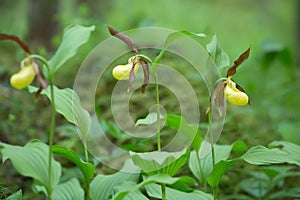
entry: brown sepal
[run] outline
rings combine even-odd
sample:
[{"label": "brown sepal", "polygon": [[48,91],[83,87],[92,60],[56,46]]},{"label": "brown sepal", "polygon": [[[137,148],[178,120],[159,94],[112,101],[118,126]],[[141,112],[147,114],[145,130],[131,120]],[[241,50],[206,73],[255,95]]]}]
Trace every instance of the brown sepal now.
[{"label": "brown sepal", "polygon": [[144,81],[142,87],[141,86],[142,93],[144,93],[149,82],[149,66],[147,62],[142,58],[140,58],[140,61],[142,65],[144,76]]},{"label": "brown sepal", "polygon": [[0,40],[10,40],[15,42],[19,44],[20,46],[28,56],[29,54],[30,56],[31,52],[27,44],[16,36],[14,35],[4,34],[0,33]]},{"label": "brown sepal", "polygon": [[225,81],[222,81],[217,84],[212,93],[210,98],[210,102],[206,110],[206,115],[211,109],[211,103],[214,102],[215,102],[216,107],[218,112],[219,112],[220,116],[221,116],[224,109],[224,100],[225,96],[224,95],[224,89],[226,85]]},{"label": "brown sepal", "polygon": [[111,35],[117,38],[118,38],[124,42],[132,49],[135,54],[138,54],[138,51],[136,47],[135,46],[134,42],[126,35],[122,33],[121,33],[115,29],[111,28],[113,27],[107,26],[108,29]]},{"label": "brown sepal", "polygon": [[250,52],[250,48],[252,47],[249,47],[246,51],[241,54],[238,59],[234,61],[234,65],[228,69],[226,77],[228,78],[229,77],[235,74],[236,72],[236,68],[242,64],[249,56]]},{"label": "brown sepal", "polygon": [[31,63],[33,66],[37,77],[39,82],[39,90],[37,91],[35,96],[37,97],[35,98],[38,98],[42,90],[47,88],[47,83],[42,72],[39,67],[38,63],[34,60],[32,58]]}]

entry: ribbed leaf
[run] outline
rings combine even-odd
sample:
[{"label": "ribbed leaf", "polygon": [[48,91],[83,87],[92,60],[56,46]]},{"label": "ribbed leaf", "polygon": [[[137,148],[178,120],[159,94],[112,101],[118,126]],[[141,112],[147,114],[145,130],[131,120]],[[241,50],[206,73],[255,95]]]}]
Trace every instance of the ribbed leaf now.
[{"label": "ribbed leaf", "polygon": [[141,185],[132,182],[128,182],[128,181],[120,184],[120,185],[115,187],[115,189],[117,192],[113,198],[111,199],[114,200],[148,200],[148,198],[143,195],[139,189],[138,185]]},{"label": "ribbed leaf", "polygon": [[[48,178],[48,163],[49,147],[45,144],[37,140],[33,140],[24,146],[25,147],[12,145],[1,143],[0,144],[3,148],[1,152],[3,155],[3,162],[8,159],[10,159],[13,165],[20,174],[27,177],[31,177],[46,187],[49,187]],[[58,184],[61,173],[61,167],[59,163],[52,158],[52,175],[51,188],[54,188]]]},{"label": "ribbed leaf", "polygon": [[233,159],[235,160],[225,161],[221,161],[215,165],[211,174],[208,178],[207,180],[210,186],[213,187],[217,187],[219,185],[219,181],[220,183],[222,177],[225,173],[233,164],[242,159]]},{"label": "ribbed leaf", "polygon": [[278,148],[270,148],[272,149],[262,146],[256,146],[249,149],[242,157],[245,161],[251,164],[256,165],[263,165],[272,164],[287,163],[300,165],[299,154],[299,146],[292,143],[286,142],[275,142],[271,144],[274,145],[282,145],[283,147],[282,149]]},{"label": "ribbed leaf", "polygon": [[111,200],[111,196],[112,196],[114,191],[114,187],[118,186],[121,183],[125,181],[136,182],[137,182],[139,175],[138,173],[129,173],[121,171],[117,172],[117,173],[109,175],[103,175],[101,174],[96,176],[93,180],[90,185],[92,196],[93,199],[106,200]]},{"label": "ribbed leaf", "polygon": [[202,33],[197,34],[192,32],[186,31],[178,31],[169,34],[166,40],[163,48],[153,62],[151,67],[150,68],[150,72],[153,74],[155,74],[157,70],[158,64],[160,63],[168,48],[174,41],[182,37],[206,37],[206,35]]},{"label": "ribbed leaf", "polygon": [[93,165],[93,164],[86,162],[82,161],[77,154],[73,150],[65,148],[65,147],[56,145],[52,147],[52,150],[54,154],[62,156],[70,160],[77,165],[83,174],[87,183],[89,184],[93,177],[95,173],[95,169]]},{"label": "ribbed leaf", "polygon": [[183,116],[176,115],[167,115],[166,122],[167,122],[167,126],[178,131],[184,136],[191,141],[192,145],[194,149],[199,150],[202,140],[202,139],[198,126],[192,125],[187,123]]},{"label": "ribbed leaf", "polygon": [[81,187],[78,180],[75,178],[73,178],[71,179],[65,183],[57,185],[53,191],[52,195],[52,199],[55,200],[69,200],[73,199],[80,200],[84,200],[84,191]]},{"label": "ribbed leaf", "polygon": [[[189,162],[189,167],[192,172],[197,179],[203,184],[207,181],[207,179],[212,172],[213,170],[212,161],[212,157],[211,153],[207,155],[199,161],[199,156],[197,159],[196,151],[192,151],[190,155]],[[233,145],[215,145],[215,162],[217,163],[221,161],[222,160],[227,160],[229,156],[232,149]]]},{"label": "ribbed leaf", "polygon": [[[166,188],[166,193],[167,199],[174,200],[186,200],[184,199],[191,200],[212,200],[213,198],[213,196],[209,194],[196,190],[193,191],[188,193],[180,191],[167,187]],[[147,194],[152,197],[159,199],[163,198],[162,197],[161,190],[161,186],[157,184],[151,184],[145,186]]]},{"label": "ribbed leaf", "polygon": [[[64,116],[66,120],[76,125],[79,129],[84,138],[85,138],[88,133],[91,124],[91,120],[90,115],[87,110],[82,107],[80,100],[76,92],[70,88],[60,89],[55,86],[54,87],[54,95],[55,107],[56,111]],[[41,94],[47,96],[51,101],[51,96],[50,89],[48,86],[48,88],[42,91]],[[30,86],[31,87],[28,87],[29,92],[34,93],[38,91],[38,88]]]},{"label": "ribbed leaf", "polygon": [[185,149],[179,152],[161,152],[157,151],[144,153],[138,153],[130,152],[131,157],[135,165],[141,168],[145,173],[149,175],[158,174],[167,174],[171,176],[175,175],[179,168],[183,166],[187,160],[189,156],[189,149]]},{"label": "ribbed leaf", "polygon": [[95,26],[85,27],[78,25],[71,25],[64,30],[62,41],[54,56],[49,60],[49,64],[51,68],[51,75],[54,75],[63,65],[64,64],[77,53],[78,48],[88,41],[90,35],[93,30],[94,32]]},{"label": "ribbed leaf", "polygon": [[19,190],[15,193],[6,198],[6,200],[22,200],[23,199],[22,196],[22,190],[21,189]]},{"label": "ribbed leaf", "polygon": [[177,183],[179,185],[183,185],[186,189],[186,184],[195,185],[196,183],[194,180],[188,177],[172,177],[166,174],[158,174],[151,176],[147,177],[141,182],[139,184],[127,183],[125,184],[127,185],[120,188],[119,187],[119,191],[113,198],[113,200],[121,200],[128,195],[129,195],[134,192],[139,191],[140,188],[146,185],[154,183],[162,183],[168,185],[173,185]]},{"label": "ribbed leaf", "polygon": [[212,59],[215,63],[219,69],[220,70],[224,67],[228,66],[230,64],[230,60],[228,55],[227,54],[223,49],[219,43],[215,34],[212,38],[211,42],[208,44],[207,44],[206,48]]}]

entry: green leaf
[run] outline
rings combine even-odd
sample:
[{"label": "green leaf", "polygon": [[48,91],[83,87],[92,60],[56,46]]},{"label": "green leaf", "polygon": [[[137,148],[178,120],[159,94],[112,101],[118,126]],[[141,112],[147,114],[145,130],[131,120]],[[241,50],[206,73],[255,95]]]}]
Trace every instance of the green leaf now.
[{"label": "green leaf", "polygon": [[22,196],[22,190],[21,189],[19,190],[15,193],[6,198],[6,200],[22,200],[23,199]]},{"label": "green leaf", "polygon": [[117,192],[117,194],[111,199],[114,200],[148,200],[148,198],[144,196],[138,188],[136,183],[126,181],[115,187],[114,188]]},{"label": "green leaf", "polygon": [[300,187],[296,187],[294,188],[289,188],[284,190],[280,190],[280,191],[272,193],[269,197],[269,199],[278,199],[297,198],[297,199],[300,198]]},{"label": "green leaf", "polygon": [[3,162],[8,159],[10,159],[13,165],[20,174],[27,177],[31,177],[47,188],[54,188],[58,184],[61,173],[61,167],[59,163],[52,158],[52,177],[51,186],[49,186],[48,179],[48,163],[49,147],[45,144],[37,140],[33,140],[25,145],[24,147],[20,146],[11,145],[0,143],[0,146],[4,146],[1,152],[3,155]]},{"label": "green leaf", "polygon": [[[188,193],[176,190],[169,187],[166,187],[166,191],[167,199],[174,200],[181,200],[185,199],[192,200],[212,200],[213,198],[213,196],[209,194],[196,190],[195,190],[192,192],[188,192]],[[161,190],[161,186],[157,184],[151,184],[145,186],[147,194],[152,197],[159,199],[163,198],[162,197]]]},{"label": "green leaf", "polygon": [[[142,119],[138,119],[135,125],[137,126],[142,125],[149,125],[153,124],[157,122],[157,113],[152,112],[150,113],[145,117],[147,118]],[[162,115],[160,115],[160,119],[164,119],[164,116]]]},{"label": "green leaf", "polygon": [[157,151],[144,153],[140,153],[130,152],[131,157],[135,165],[141,168],[145,173],[149,175],[158,174],[167,174],[171,176],[175,175],[179,168],[183,166],[187,160],[189,156],[189,149],[185,149],[179,152],[161,152]]},{"label": "green leaf", "polygon": [[155,59],[152,64],[150,68],[150,72],[153,74],[155,74],[157,70],[158,65],[161,61],[166,52],[166,51],[171,44],[176,40],[180,38],[185,36],[186,37],[206,37],[206,35],[201,33],[197,34],[192,32],[186,31],[178,31],[176,32],[170,33],[167,38],[164,45],[163,50],[162,48],[159,54]]},{"label": "green leaf", "polygon": [[207,179],[207,181],[211,187],[218,187],[219,183],[220,182],[222,177],[234,163],[242,159],[235,159],[233,160],[227,161],[223,161],[223,160],[219,162],[215,165],[211,174]]},{"label": "green leaf", "polygon": [[52,199],[55,200],[69,200],[73,199],[80,200],[84,200],[84,191],[81,187],[79,181],[75,178],[73,178],[71,179],[65,183],[57,185],[54,189],[52,195]]},{"label": "green leaf", "polygon": [[110,200],[112,195],[113,195],[114,190],[114,186],[115,187],[119,185],[124,181],[128,181],[136,183],[138,179],[139,175],[139,173],[129,173],[121,171],[117,172],[117,173],[109,175],[103,175],[101,174],[96,176],[91,183],[90,186],[92,197],[93,199]]},{"label": "green leaf", "polygon": [[[192,151],[190,155],[189,162],[189,167],[192,172],[196,178],[201,182],[199,183],[205,184],[207,180],[208,176],[209,177],[213,170],[212,161],[212,157],[211,153],[206,155],[205,157],[200,159],[199,156],[197,157],[196,151]],[[221,161],[222,160],[227,160],[231,152],[233,145],[234,144],[230,145],[215,145],[215,162],[217,163]]]},{"label": "green leaf", "polygon": [[94,31],[95,27],[96,26],[85,27],[78,25],[72,25],[67,27],[64,31],[62,41],[54,56],[49,60],[49,63],[52,77],[69,59],[70,59],[75,55],[76,55],[78,48],[87,42],[92,31]]},{"label": "green leaf", "polygon": [[207,44],[206,48],[212,59],[219,69],[220,70],[225,67],[230,65],[230,59],[226,52],[224,50],[219,43],[216,35],[213,35],[211,42],[208,44]]},{"label": "green leaf", "polygon": [[[68,88],[62,89],[60,89],[53,85],[54,89],[54,95],[55,107],[56,111],[64,116],[66,120],[76,125],[79,129],[84,138],[87,136],[91,124],[91,120],[90,115],[87,110],[82,107],[80,100],[77,94],[74,90]],[[47,96],[50,101],[51,101],[51,97],[50,88],[49,86],[48,88],[42,91],[41,94]],[[38,89],[38,88],[30,86],[28,89],[30,93],[35,93]]]},{"label": "green leaf", "polygon": [[275,141],[270,144],[269,143],[269,147],[277,147],[281,149],[283,151],[289,154],[288,160],[287,162],[291,164],[295,164],[299,166],[300,166],[300,157],[299,159],[300,151],[300,145],[295,144],[295,143],[284,141]]},{"label": "green leaf", "polygon": [[184,117],[177,115],[167,115],[167,120],[166,118],[167,126],[170,127],[172,129],[179,131],[180,133],[192,142],[192,145],[194,149],[198,151],[200,147],[202,140],[202,138],[199,130],[197,126],[192,125],[188,124],[184,118]]},{"label": "green leaf", "polygon": [[95,173],[95,169],[93,165],[93,164],[86,162],[82,161],[77,154],[73,150],[65,148],[66,147],[56,145],[52,147],[52,150],[54,154],[62,156],[70,160],[74,163],[76,164],[83,174],[87,184],[89,184],[93,177]]},{"label": "green leaf", "polygon": [[113,200],[121,200],[125,197],[132,192],[138,191],[142,186],[153,183],[160,183],[169,185],[173,185],[177,183],[179,183],[179,185],[184,185],[185,187],[187,186],[183,184],[190,184],[195,185],[196,183],[194,180],[188,177],[172,177],[166,174],[158,174],[151,176],[147,177],[141,182],[138,184],[131,184],[130,187],[123,187],[123,189],[118,192],[113,198]]},{"label": "green leaf", "polygon": [[296,164],[300,165],[295,159],[295,156],[277,148],[271,149],[267,148],[263,146],[256,146],[251,148],[242,156],[242,157],[245,161],[251,164],[256,165],[265,165],[272,164],[287,163]]}]

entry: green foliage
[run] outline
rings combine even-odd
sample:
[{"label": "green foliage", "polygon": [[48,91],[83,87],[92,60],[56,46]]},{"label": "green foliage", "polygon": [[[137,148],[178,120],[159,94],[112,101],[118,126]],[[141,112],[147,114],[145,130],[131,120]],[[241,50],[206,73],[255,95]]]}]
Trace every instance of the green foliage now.
[{"label": "green foliage", "polygon": [[142,187],[150,184],[157,183],[169,185],[183,186],[183,188],[178,188],[176,189],[181,190],[185,188],[187,183],[188,184],[191,185],[195,185],[195,181],[192,179],[188,177],[172,177],[166,174],[156,174],[148,177],[144,177],[144,180],[138,184],[131,184],[130,187],[123,187],[123,189],[118,192],[113,198],[115,200],[121,200],[126,196],[131,194],[129,193],[135,192],[141,188]]},{"label": "green foliage", "polygon": [[94,176],[95,172],[95,168],[92,163],[82,161],[77,154],[77,153],[70,149],[68,149],[62,146],[60,146],[55,145],[52,149],[53,153],[56,155],[62,156],[72,161],[81,171],[84,177],[87,184],[89,184]]},{"label": "green foliage", "polygon": [[52,199],[55,200],[69,200],[71,199],[84,200],[84,191],[81,187],[79,181],[75,178],[73,178],[71,179],[65,183],[60,184],[57,186],[55,188],[52,195]]},{"label": "green foliage", "polygon": [[[239,184],[240,188],[245,192],[253,199],[272,199],[295,198],[299,198],[300,194],[300,187],[296,187],[287,189],[284,189],[285,183],[286,178],[291,177],[295,177],[300,176],[300,173],[293,171],[294,167],[284,166],[268,166],[270,167],[265,167],[258,171],[251,171],[247,173],[251,176],[243,180]],[[230,197],[234,199],[239,199],[239,196],[233,195]]]},{"label": "green foliage", "polygon": [[176,115],[167,115],[166,122],[168,127],[170,128],[178,131],[184,136],[188,139],[189,139],[191,143],[193,148],[197,151],[200,149],[201,141],[202,143],[202,138],[200,132],[200,131],[197,126],[188,124],[184,118],[184,117]]},{"label": "green foliage", "polygon": [[[256,146],[249,149],[242,157],[245,161],[251,164],[258,165],[272,164],[281,163],[286,163],[295,164],[299,166],[300,166],[299,157],[300,150],[300,146],[289,142],[281,141],[276,141],[270,144],[271,148],[265,148],[267,147],[260,146]],[[279,145],[284,147],[282,148],[273,148],[271,147],[278,146]]]},{"label": "green foliage", "polygon": [[49,64],[51,68],[51,73],[50,75],[52,76],[70,59],[74,56],[75,56],[78,49],[81,46],[88,41],[90,35],[93,30],[94,32],[95,26],[85,27],[78,25],[71,25],[64,30],[62,41],[54,56],[49,60]]},{"label": "green foliage", "polygon": [[121,184],[121,183],[125,181],[129,181],[135,183],[137,182],[139,175],[139,173],[131,173],[120,171],[117,172],[117,173],[109,175],[104,175],[100,174],[95,177],[91,183],[91,190],[92,198],[94,199],[98,199],[109,200],[113,194],[114,190],[114,188]]},{"label": "green foliage", "polygon": [[45,186],[47,188],[54,188],[58,184],[61,173],[61,165],[56,161],[52,157],[52,171],[53,171],[51,179],[51,186],[49,183],[48,176],[49,178],[48,169],[48,159],[49,149],[47,145],[37,140],[33,140],[23,147],[1,143],[0,144],[3,148],[1,150],[3,157],[3,163],[8,159],[10,159],[13,165],[20,174],[27,177],[30,177],[36,180],[38,184]]},{"label": "green foliage", "polygon": [[213,35],[212,40],[206,46],[206,48],[208,52],[209,53],[211,58],[215,63],[219,69],[220,70],[225,67],[228,66],[229,66],[230,62],[229,56],[227,54],[223,49],[219,43],[216,35]]},{"label": "green foliage", "polygon": [[[164,131],[175,130],[190,141],[194,150],[190,153],[189,147],[180,152],[163,152],[159,151],[140,153],[130,152],[133,161],[145,174],[125,172],[121,170],[111,175],[98,174],[107,168],[88,157],[85,143],[86,162],[82,160],[77,146],[72,145],[76,151],[60,146],[47,145],[39,141],[33,140],[23,147],[0,143],[4,163],[8,158],[20,174],[34,179],[36,191],[47,193],[52,188],[52,199],[107,199],[142,200],[150,198],[163,198],[163,186],[166,185],[166,199],[214,199],[206,185],[211,187],[216,199],[216,190],[222,183],[222,177],[231,169],[238,171],[234,164],[238,162],[246,165],[247,178],[240,174],[236,175],[242,177],[241,183],[231,183],[230,188],[238,187],[243,193],[227,195],[231,199],[269,199],[300,198],[300,188],[289,181],[300,177],[299,168],[290,165],[300,166],[300,145],[284,141],[274,141],[267,147],[260,145],[255,146],[246,151],[247,145],[234,135],[243,131],[238,137],[253,145],[274,140],[270,133],[278,133],[289,141],[298,142],[297,130],[299,109],[295,106],[300,97],[294,94],[300,84],[295,83],[297,71],[293,66],[292,49],[284,42],[290,42],[288,38],[278,43],[264,43],[259,57],[258,45],[264,37],[276,36],[278,25],[273,30],[257,35],[262,26],[257,26],[257,19],[262,19],[263,13],[251,18],[249,11],[256,5],[239,3],[232,5],[234,15],[217,18],[209,9],[215,3],[209,2],[188,2],[183,4],[167,0],[163,2],[149,2],[143,1],[132,4],[128,2],[115,2],[103,3],[113,9],[102,10],[100,18],[119,24],[122,29],[132,26],[158,25],[169,24],[167,19],[170,12],[184,17],[175,21],[183,27],[189,27],[196,32],[200,29],[222,33],[222,43],[227,46],[232,56],[249,44],[249,38],[253,39],[253,57],[248,64],[247,73],[241,68],[241,75],[236,77],[244,82],[254,98],[253,106],[237,111],[229,108],[227,123],[234,126],[225,127],[223,137],[225,142],[233,145],[215,145],[214,150],[203,158],[199,157],[199,148],[204,145],[198,126],[189,124],[182,116],[170,114],[160,117],[167,122]],[[98,3],[81,3],[78,11],[72,3],[58,2],[61,10],[55,18],[61,20],[60,24],[67,24],[70,19],[86,23],[87,27],[72,24],[65,29],[61,43],[53,57],[49,60],[50,74],[46,73],[46,79],[55,75],[69,61],[79,65],[75,59],[81,56],[80,47],[89,42],[90,48],[99,37],[89,38],[96,27],[90,24],[94,19],[87,19]],[[73,89],[61,89],[54,85],[55,110],[69,122],[75,124],[85,139],[88,134],[91,123],[90,114],[82,106],[79,97]],[[145,144],[153,146],[155,138],[141,139],[133,144],[134,139],[124,133],[109,119],[101,119],[100,123],[107,135],[112,136],[115,143],[123,148],[145,151]],[[150,71],[155,74],[159,63],[166,56],[168,47],[182,37],[190,37],[201,43],[205,41],[204,34],[198,34],[188,31],[176,31],[168,35],[162,49],[152,62],[149,56],[141,54],[151,65]],[[230,64],[229,57],[221,46],[215,34],[206,46],[207,53],[221,71]],[[61,178],[61,166],[49,153],[50,149],[56,156],[62,156],[72,162],[84,176],[84,188],[76,177],[59,184],[65,177]],[[289,13],[292,8],[285,3],[274,3],[277,16],[270,15],[273,21],[277,19],[291,23],[284,13]],[[25,11],[31,6],[24,2],[19,5],[5,4],[19,11],[15,15],[22,24],[29,24]],[[150,113],[145,119],[137,120],[136,125],[149,125],[157,122],[157,113]],[[15,123],[20,122],[15,113],[8,112],[1,106],[0,111],[4,110]],[[22,35],[26,35],[27,27],[16,28],[14,24],[10,30],[16,30]],[[6,199],[22,199],[22,191],[20,190]],[[50,87],[40,93],[52,101]],[[217,2],[216,10],[223,13],[225,3]],[[259,170],[251,171],[247,169],[248,165],[259,165]],[[182,65],[187,77],[193,77],[193,73]],[[195,22],[190,16],[193,11],[200,14]],[[164,13],[159,9],[151,9],[159,3],[163,5]],[[52,170],[52,180],[50,186],[48,178],[50,166]],[[182,64],[175,59],[168,62],[175,66]],[[20,106],[18,111],[29,110],[29,106]],[[270,26],[276,25],[265,20],[260,23]],[[118,17],[125,9],[128,14],[122,18]],[[218,19],[218,24],[213,23],[206,18]],[[38,89],[31,86],[28,91],[35,93]],[[7,76],[8,71],[0,71],[0,76]],[[110,111],[101,110],[104,117]],[[6,17],[10,13],[1,8]],[[282,23],[281,30],[289,30]],[[8,93],[3,90],[1,84],[1,95]],[[48,130],[48,120],[41,119],[35,121],[46,121]],[[106,98],[101,88],[101,98]],[[260,139],[265,137],[265,131],[268,139],[264,141]],[[108,82],[108,91],[113,84]],[[94,177],[96,165],[98,175]],[[268,15],[275,12],[268,9]],[[108,107],[106,101],[101,107]],[[68,66],[69,71],[77,71]],[[53,163],[49,166],[48,157]],[[201,184],[197,185],[194,176]],[[260,136],[256,142],[255,134]],[[66,164],[64,170],[70,170]],[[80,15],[72,18],[79,11]],[[207,17],[200,17],[204,12]],[[153,17],[147,18],[150,12]],[[226,33],[225,28],[232,31]],[[0,59],[7,59],[3,55]],[[60,120],[58,124],[66,122]],[[180,177],[173,177],[176,173]],[[94,165],[88,162],[94,161]],[[237,14],[241,19],[236,18]],[[93,22],[98,23],[98,19]]]},{"label": "green foliage", "polygon": [[182,37],[206,37],[206,35],[202,33],[197,34],[189,31],[179,31],[171,33],[167,36],[167,37],[164,45],[160,52],[156,57],[151,66],[150,71],[153,74],[155,74],[157,70],[158,65],[161,61],[165,54],[169,46],[176,40]]},{"label": "green foliage", "polygon": [[[207,181],[208,176],[209,177],[213,170],[212,159],[212,154],[207,154],[204,158],[200,158],[196,151],[192,151],[190,155],[189,162],[189,167],[192,172],[194,175],[199,181],[201,184],[205,185]],[[221,161],[227,160],[231,152],[234,145],[233,144],[231,145],[215,145],[215,153],[216,159],[215,157],[215,162],[218,163]]]},{"label": "green foliage", "polygon": [[6,198],[6,200],[22,200],[23,199],[22,196],[22,190],[18,190],[17,192],[13,194]]},{"label": "green foliage", "polygon": [[142,169],[143,171],[149,175],[159,174],[159,173],[163,174],[167,174],[171,176],[175,175],[179,168],[183,166],[187,160],[189,155],[189,149],[183,149],[182,151],[178,152],[161,152],[157,151],[144,153],[140,153],[130,152],[131,157],[135,165],[136,165]]},{"label": "green foliage", "polygon": [[[194,190],[193,192],[184,192],[173,189],[169,187],[167,187],[166,190],[167,195],[167,199],[178,200],[186,199],[193,200],[211,200],[213,199],[212,195],[208,194],[198,190]],[[146,191],[149,196],[156,198],[161,198],[162,195],[160,186],[156,184],[145,185],[146,189]]]},{"label": "green foliage", "polygon": [[[81,104],[80,100],[78,96],[74,90],[68,88],[62,89],[60,89],[54,86],[54,90],[55,106],[57,112],[61,114],[65,117],[65,119],[74,124],[78,127],[81,133],[84,137],[85,138],[88,133],[91,123],[90,115],[89,115],[88,111],[83,108]],[[43,90],[41,94],[47,96],[51,102],[51,97],[50,88],[48,87],[47,89]],[[30,93],[31,91],[32,93],[37,92],[37,88],[31,86],[28,88]]]}]

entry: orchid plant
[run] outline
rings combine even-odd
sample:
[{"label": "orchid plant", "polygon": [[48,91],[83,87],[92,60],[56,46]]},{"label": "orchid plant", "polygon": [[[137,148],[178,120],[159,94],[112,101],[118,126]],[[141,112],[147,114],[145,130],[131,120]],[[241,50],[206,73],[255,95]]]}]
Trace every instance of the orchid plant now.
[{"label": "orchid plant", "polygon": [[[79,97],[74,89],[66,88],[61,89],[54,84],[53,78],[68,60],[72,59],[83,44],[88,42],[91,34],[94,30],[95,26],[86,27],[75,25],[66,28],[64,32],[62,42],[53,57],[49,59],[31,53],[27,44],[16,36],[5,34],[0,34],[0,40],[10,40],[18,43],[27,55],[21,63],[21,70],[11,77],[10,82],[13,88],[27,92],[47,97],[50,101],[52,111],[50,118],[48,144],[33,138],[24,147],[0,142],[0,148],[3,162],[10,160],[15,169],[23,176],[32,178],[34,191],[44,196],[50,200],[89,199],[114,200],[129,199],[142,200],[155,198],[164,200],[191,199],[217,199],[220,195],[219,187],[223,175],[232,167],[234,163],[243,161],[252,165],[268,165],[289,163],[295,166],[300,166],[300,146],[286,141],[275,141],[267,147],[259,145],[248,149],[246,144],[238,140],[232,144],[220,145],[211,143],[212,152],[204,157],[199,156],[201,146],[203,142],[199,127],[188,123],[182,116],[169,114],[165,116],[167,128],[180,130],[183,135],[190,137],[191,132],[197,132],[195,137],[189,138],[192,142],[191,146],[177,152],[162,151],[160,127],[161,111],[159,106],[156,107],[156,122],[157,128],[156,137],[157,151],[141,152],[129,151],[130,159],[124,163],[124,168],[130,163],[135,165],[138,169],[136,173],[131,173],[120,170],[112,174],[97,173],[97,164],[89,154],[87,139],[92,120],[90,114],[82,105]],[[112,70],[112,76],[118,80],[129,80],[129,90],[141,65],[143,70],[144,80],[141,87],[144,94],[150,77],[154,77],[155,83],[155,94],[156,104],[159,105],[160,97],[158,82],[157,69],[170,44],[181,37],[200,37],[204,34],[197,34],[187,31],[179,31],[171,33],[166,39],[165,44],[153,61],[146,55],[140,54],[138,48],[130,37],[108,26],[109,33],[128,45],[134,55],[129,58],[127,63],[115,66]],[[216,86],[211,95],[207,113],[215,105],[220,114],[224,111],[225,100],[240,107],[251,103],[244,89],[232,80],[237,68],[249,57],[250,49],[249,47],[234,63],[228,70],[226,77],[217,82]],[[53,140],[55,129],[56,112],[60,114],[70,123],[75,125],[80,133],[82,143],[85,152],[83,157],[72,149],[59,145],[54,144]],[[56,159],[57,155],[67,159],[75,165],[81,173],[81,177],[62,178],[62,165]],[[217,41],[218,45],[210,45],[210,51],[218,52],[211,58],[214,62],[218,59],[228,59],[219,55],[224,53]],[[299,196],[299,187],[289,193],[272,194],[274,198],[279,197]],[[266,170],[266,175],[277,180],[283,180],[284,175],[276,178],[282,171],[273,169],[272,173]],[[22,189],[11,195],[8,199],[22,199]],[[275,185],[265,194],[259,199],[267,199]],[[184,166],[188,166],[189,171],[178,172]],[[34,78],[37,77],[39,86],[35,86]],[[216,44],[215,37],[211,44]],[[231,152],[237,153],[230,157]],[[292,174],[299,176],[299,172]],[[205,104],[208,102],[199,102]]]}]

